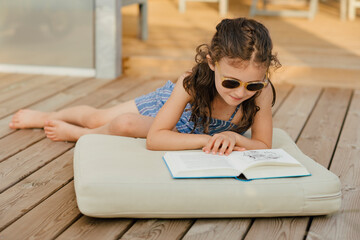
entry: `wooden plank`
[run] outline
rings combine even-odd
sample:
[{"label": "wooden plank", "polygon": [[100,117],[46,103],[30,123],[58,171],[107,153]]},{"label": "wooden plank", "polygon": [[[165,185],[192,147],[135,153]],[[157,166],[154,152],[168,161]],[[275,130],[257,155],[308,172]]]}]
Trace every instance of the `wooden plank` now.
[{"label": "wooden plank", "polygon": [[305,234],[304,227],[306,228],[308,218],[304,217],[297,217],[295,218],[262,218],[256,219],[245,239],[262,239],[263,236],[266,236],[266,239],[287,239],[292,240],[299,239],[303,239]]},{"label": "wooden plank", "polygon": [[307,155],[326,168],[328,168],[334,151],[336,143],[342,127],[351,96],[352,92],[350,89],[344,89],[326,88],[324,91],[297,142],[298,147]]},{"label": "wooden plank", "polygon": [[124,94],[114,99],[106,104],[107,105],[102,106],[102,108],[108,108],[116,105],[129,100],[135,99],[135,98],[145,94],[149,93],[162,86],[167,82],[164,80],[156,80],[154,81],[146,81],[136,88],[132,89],[132,91],[127,92]]},{"label": "wooden plank", "polygon": [[[297,143],[298,147],[307,155],[328,169],[337,141],[346,114],[347,107],[348,107],[352,91],[348,89],[342,89],[326,88],[319,101],[301,135]],[[296,229],[299,232],[293,235],[299,235],[305,233],[308,222],[311,218],[303,218],[302,221],[298,221]],[[291,239],[294,236],[290,236]]]},{"label": "wooden plank", "polygon": [[143,239],[149,240],[147,239],[165,240],[180,239],[189,228],[193,222],[192,220],[166,220],[155,219],[151,220],[138,220],[119,240],[131,240],[135,239],[139,240]]},{"label": "wooden plank", "polygon": [[359,126],[360,118],[360,90],[356,90],[353,96],[340,138],[330,168],[330,170],[340,177],[342,188],[342,205],[339,212],[331,216],[314,218],[311,225],[308,236],[308,239],[357,239],[360,234],[360,200],[360,166],[359,162],[360,150],[360,130]]},{"label": "wooden plank", "polygon": [[[34,104],[30,105],[28,108],[35,110],[48,111],[54,111],[64,107],[66,105],[80,98],[90,94],[97,89],[109,83],[112,80],[94,79],[85,79],[78,84],[70,88],[56,94],[44,100]],[[11,120],[13,116],[12,115],[4,118],[0,119],[0,138],[1,138],[17,130],[9,128],[8,125]]]},{"label": "wooden plank", "polygon": [[42,75],[38,76],[35,76],[30,79],[26,79],[12,84],[6,87],[2,87],[0,90],[0,102],[16,97],[34,89],[42,85],[44,85],[48,84],[53,81],[60,81],[62,80],[60,79],[64,77],[54,76],[49,76]]},{"label": "wooden plank", "polygon": [[245,235],[248,229],[252,222],[252,219],[199,219],[190,229],[186,234],[182,240],[195,240],[218,239],[224,239],[228,240],[235,239],[242,239]]},{"label": "wooden plank", "polygon": [[276,101],[272,109],[273,115],[274,115],[281,105],[282,104],[284,103],[288,95],[289,95],[293,88],[293,86],[289,84],[277,84],[275,85],[276,93]]},{"label": "wooden plank", "polygon": [[71,182],[54,194],[4,230],[5,231],[0,232],[0,239],[37,239],[41,240],[54,238],[66,228],[68,224],[79,218],[80,214],[76,204],[76,198],[75,196],[73,182]]},{"label": "wooden plank", "polygon": [[66,107],[70,107],[80,105],[87,105],[95,107],[100,107],[115,98],[125,93],[134,89],[139,86],[139,81],[138,83],[135,79],[127,78],[125,79],[112,81],[111,83],[99,89],[90,95],[85,96],[65,106]]},{"label": "wooden plank", "polygon": [[311,87],[311,88],[303,86],[296,86],[290,94],[287,99],[276,113],[273,119],[274,127],[284,129],[295,141],[298,136],[305,123],[313,108],[321,92],[321,88],[315,87]]},{"label": "wooden plank", "polygon": [[31,106],[31,109],[50,112],[51,111],[58,110],[68,106],[70,104],[77,100],[93,95],[96,91],[106,87],[114,80],[108,79],[109,80],[89,78],[91,79],[86,79],[80,83],[70,88],[60,92],[48,98],[44,101],[39,102]]},{"label": "wooden plank", "polygon": [[[55,192],[70,181],[73,177],[73,151],[68,151],[47,165],[37,171],[33,174],[24,179],[9,189],[0,194],[0,230],[2,230],[30,211],[39,204],[39,208],[43,208],[45,206],[41,206],[41,202],[46,199]],[[53,201],[60,201],[64,194],[56,195],[51,198],[58,198]],[[73,189],[71,185],[70,188],[67,192],[71,191],[67,194],[73,195]],[[51,206],[52,211],[57,211],[56,206],[62,206],[60,205]],[[38,215],[33,217],[39,217]]]},{"label": "wooden plank", "polygon": [[[306,239],[313,240],[320,240],[324,239],[331,240],[348,240],[359,239],[360,231],[359,223],[360,221],[360,193],[358,185],[356,188],[351,187],[343,188],[342,204],[341,208],[339,212],[333,215],[318,217],[314,218],[313,220]],[[359,171],[356,173],[359,174]]]},{"label": "wooden plank", "polygon": [[15,155],[6,160],[7,161],[0,162],[0,193],[22,179],[28,176],[68,150],[73,147],[73,144],[64,142],[57,142],[55,143],[50,140],[45,138]]},{"label": "wooden plank", "polygon": [[161,87],[165,85],[167,81],[168,80],[150,80],[152,81],[147,81],[142,83],[141,86],[140,86],[125,94],[118,97],[116,100],[118,100],[122,102],[130,100],[140,96],[143,95],[147,94],[156,90],[156,89]]},{"label": "wooden plank", "polygon": [[10,85],[12,85],[20,81],[29,80],[32,78],[36,77],[38,75],[20,74],[4,74],[0,79],[0,89],[8,87]]},{"label": "wooden plank", "polygon": [[334,157],[330,169],[332,171],[340,177],[343,185],[354,186],[358,187],[360,184],[360,175],[356,174],[359,172],[360,168],[358,168],[359,163],[360,149],[360,130],[359,125],[360,121],[360,90],[355,90],[344,125]]},{"label": "wooden plank", "polygon": [[0,73],[0,80],[3,79],[3,78],[11,75],[11,73],[1,72]]},{"label": "wooden plank", "polygon": [[124,234],[134,221],[129,219],[102,219],[92,218],[85,216],[83,216],[75,223],[58,237],[57,240],[70,240],[68,239],[76,240],[93,239],[110,240],[117,239]]},{"label": "wooden plank", "polygon": [[10,135],[4,138],[0,139],[0,162],[4,161],[5,160],[15,154],[25,149],[29,146],[45,137],[45,135],[43,131],[39,129],[24,129],[22,130],[17,131],[13,134],[10,134]]},{"label": "wooden plank", "polygon": [[14,98],[8,100],[0,103],[0,118],[4,117],[12,113],[21,108],[27,107],[32,104],[36,102],[40,101],[56,93],[68,88],[73,85],[77,84],[78,82],[83,80],[83,79],[67,77],[65,78],[61,78],[57,81],[53,81],[47,84],[38,87],[32,90],[25,93],[21,96]]}]

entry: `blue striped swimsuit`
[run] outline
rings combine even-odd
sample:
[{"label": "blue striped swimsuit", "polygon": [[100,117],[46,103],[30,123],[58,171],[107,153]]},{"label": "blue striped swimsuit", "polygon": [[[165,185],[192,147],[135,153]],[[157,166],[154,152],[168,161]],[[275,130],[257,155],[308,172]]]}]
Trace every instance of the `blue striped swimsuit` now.
[{"label": "blue striped swimsuit", "polygon": [[[155,117],[162,106],[163,106],[170,96],[175,86],[176,85],[169,80],[163,87],[159,88],[155,91],[145,95],[139,97],[135,99],[135,103],[138,109],[140,114],[146,116]],[[209,135],[213,135],[221,132],[231,130],[236,128],[238,126],[230,122],[234,117],[240,106],[239,104],[236,109],[228,121],[217,119],[211,118],[209,126]],[[182,133],[191,133],[194,127],[194,122],[190,121],[191,111],[191,106],[189,102],[185,107],[184,111],[176,125],[176,129]],[[202,125],[198,124],[193,133],[198,134],[204,134],[204,129]]]}]

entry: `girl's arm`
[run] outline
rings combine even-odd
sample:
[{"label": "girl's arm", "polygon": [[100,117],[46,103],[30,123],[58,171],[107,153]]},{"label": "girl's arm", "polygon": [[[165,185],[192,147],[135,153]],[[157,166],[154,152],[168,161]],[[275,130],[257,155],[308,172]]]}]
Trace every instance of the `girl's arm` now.
[{"label": "girl's arm", "polygon": [[[260,107],[260,109],[255,116],[254,122],[251,128],[251,142],[249,142],[249,146],[245,146],[245,144],[248,145],[244,140],[243,147],[250,149],[259,149],[272,148],[272,136],[273,132],[272,111],[272,107],[273,93],[270,84],[260,93],[256,100],[256,104]],[[246,137],[241,136],[242,138]]]},{"label": "girl's arm", "polygon": [[256,113],[253,124],[251,128],[251,139],[245,137],[237,133],[230,131],[223,132],[215,135],[211,138],[203,149],[204,152],[211,153],[209,152],[229,155],[233,150],[242,150],[263,149],[267,149],[272,147],[272,114],[271,105],[273,96],[270,84],[260,93],[256,100],[256,104],[260,107],[260,110]]},{"label": "girl's arm", "polygon": [[184,75],[179,78],[171,95],[164,105],[160,110],[157,115],[148,133],[146,143],[148,149],[153,150],[176,150],[193,149],[197,149],[201,148],[206,145],[211,136],[203,134],[192,134],[180,133],[173,130],[180,118],[187,104],[191,99],[190,95],[186,92],[183,86],[183,80],[186,75]]}]

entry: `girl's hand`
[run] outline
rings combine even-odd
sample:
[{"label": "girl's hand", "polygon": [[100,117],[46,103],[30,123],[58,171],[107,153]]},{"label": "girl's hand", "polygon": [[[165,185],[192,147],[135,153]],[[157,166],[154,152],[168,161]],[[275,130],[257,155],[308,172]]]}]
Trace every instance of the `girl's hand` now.
[{"label": "girl's hand", "polygon": [[236,135],[237,133],[230,131],[227,131],[216,134],[215,134],[209,139],[208,143],[204,146],[202,150],[207,153],[213,152],[212,153],[214,154],[219,153],[219,155],[224,155],[222,154],[228,155],[233,151],[243,151],[246,149],[241,147],[235,146],[236,142]]}]

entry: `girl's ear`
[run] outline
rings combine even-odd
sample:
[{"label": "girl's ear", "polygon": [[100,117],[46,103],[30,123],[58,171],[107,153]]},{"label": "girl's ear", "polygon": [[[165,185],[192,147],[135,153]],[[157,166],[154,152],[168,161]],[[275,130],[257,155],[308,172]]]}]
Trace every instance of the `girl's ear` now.
[{"label": "girl's ear", "polygon": [[212,71],[215,71],[215,64],[214,64],[212,59],[211,58],[209,54],[206,55],[207,61],[209,66]]}]

